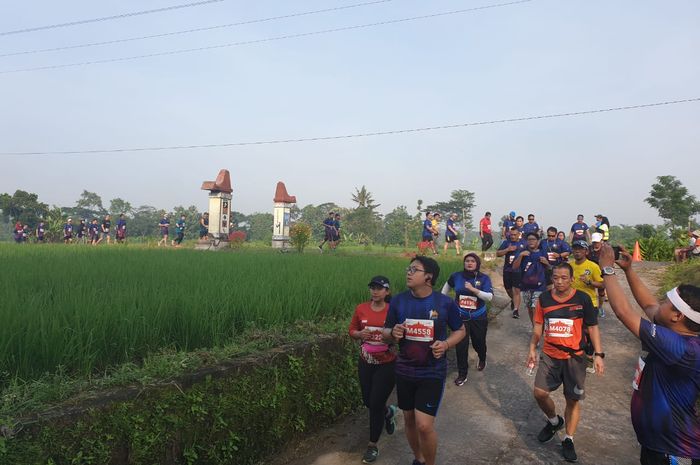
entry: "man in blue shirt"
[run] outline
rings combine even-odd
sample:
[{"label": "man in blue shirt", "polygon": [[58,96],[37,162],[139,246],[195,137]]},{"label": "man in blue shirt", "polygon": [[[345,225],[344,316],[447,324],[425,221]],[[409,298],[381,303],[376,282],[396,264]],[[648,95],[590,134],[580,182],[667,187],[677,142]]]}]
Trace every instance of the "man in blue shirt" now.
[{"label": "man in blue shirt", "polygon": [[510,228],[515,226],[516,216],[516,212],[511,210],[508,217],[503,221],[502,236],[502,240],[508,239],[509,235]]},{"label": "man in blue shirt", "polygon": [[116,241],[119,243],[124,243],[126,239],[127,225],[124,214],[120,214],[119,219],[116,226]]},{"label": "man in blue shirt", "polygon": [[531,232],[526,235],[526,240],[527,248],[520,253],[513,263],[513,270],[520,270],[520,290],[521,298],[524,302],[528,311],[531,323],[533,320],[534,310],[540,295],[546,288],[545,269],[549,267],[549,263],[546,254],[540,250],[539,238],[536,232]]},{"label": "man in blue shirt", "polygon": [[557,238],[558,231],[557,228],[550,226],[547,230],[546,238],[540,242],[540,248],[546,255],[550,266],[545,269],[545,278],[548,291],[552,289],[552,269],[557,265],[567,260],[572,250],[567,243]]},{"label": "man in blue shirt", "polygon": [[328,217],[323,221],[324,233],[324,239],[322,243],[318,247],[322,254],[324,245],[327,241],[332,248],[333,237],[334,219],[334,212],[330,211]]},{"label": "man in blue shirt", "polygon": [[181,215],[180,219],[176,223],[176,238],[172,242],[172,246],[180,247],[183,240],[186,227],[185,224],[185,215]]},{"label": "man in blue shirt", "polygon": [[456,223],[457,219],[457,213],[452,213],[448,218],[446,226],[445,237],[444,254],[447,254],[448,247],[450,243],[455,243],[456,252],[457,256],[461,256],[461,247],[459,239],[459,234]]},{"label": "man in blue shirt", "polygon": [[572,243],[576,240],[584,240],[589,243],[591,239],[590,232],[588,225],[584,221],[584,217],[581,213],[577,217],[577,221],[571,227],[569,238],[569,242]]},{"label": "man in blue shirt", "polygon": [[39,242],[43,243],[45,239],[45,223],[42,221],[40,221],[37,226],[35,233],[37,242]]},{"label": "man in blue shirt", "polygon": [[66,223],[64,225],[64,243],[68,244],[72,242],[73,232],[72,218],[68,218]]},{"label": "man in blue shirt", "polygon": [[[428,246],[432,251],[434,255],[438,255],[434,244],[434,233],[436,232],[433,226],[433,216],[431,212],[426,212],[425,216],[425,220],[423,221],[422,238],[422,242]],[[423,248],[421,247],[421,253]]]},{"label": "man in blue shirt", "polygon": [[[631,418],[641,449],[640,464],[645,465],[676,464],[700,464],[700,418],[695,408],[700,392],[700,287],[684,284],[670,290],[661,302],[647,288],[633,269],[631,256],[623,249],[618,261],[614,262],[614,250],[605,243],[600,251],[599,260],[610,304],[616,316],[642,343],[642,349],[648,352],[645,358],[640,357],[632,386]],[[620,284],[614,275],[613,263],[622,268],[637,303],[644,311],[649,320],[640,317],[637,311],[630,305]]]},{"label": "man in blue shirt", "polygon": [[162,218],[159,223],[160,233],[162,237],[158,243],[158,247],[162,244],[166,246],[168,245],[169,227],[170,226],[167,214],[164,214]]},{"label": "man in blue shirt", "polygon": [[520,273],[518,269],[514,269],[513,264],[518,254],[524,250],[526,246],[525,242],[520,239],[520,233],[514,225],[509,232],[509,238],[501,243],[496,253],[497,257],[504,257],[503,279],[504,287],[511,300],[511,308],[513,318],[519,318],[520,294]]},{"label": "man in blue shirt", "polygon": [[523,230],[522,228],[523,235],[526,235],[531,232],[534,232],[540,235],[540,228],[538,224],[536,223],[535,219],[534,214],[529,214],[528,216],[527,223],[523,223]]},{"label": "man in blue shirt", "polygon": [[[399,351],[395,367],[398,405],[403,411],[407,439],[415,458],[412,465],[435,465],[438,438],[434,428],[434,422],[443,393],[447,370],[446,351],[464,338],[465,330],[456,305],[452,299],[433,290],[440,271],[438,263],[431,258],[419,256],[410,262],[407,272],[406,284],[409,290],[399,294],[392,299],[385,323],[384,336],[386,341],[398,343]],[[452,331],[448,337],[448,326]]]}]

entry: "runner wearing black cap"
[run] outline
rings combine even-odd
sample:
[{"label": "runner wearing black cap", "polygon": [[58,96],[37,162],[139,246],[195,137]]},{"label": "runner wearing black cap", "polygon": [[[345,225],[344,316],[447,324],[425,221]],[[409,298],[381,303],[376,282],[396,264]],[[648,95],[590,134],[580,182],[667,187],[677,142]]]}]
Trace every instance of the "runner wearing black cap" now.
[{"label": "runner wearing black cap", "polygon": [[387,400],[395,386],[395,363],[396,355],[389,344],[383,341],[383,329],[389,307],[390,295],[390,284],[388,278],[381,276],[374,276],[368,284],[370,291],[370,301],[359,304],[356,308],[349,327],[349,335],[360,342],[360,355],[358,363],[358,372],[364,405],[369,409],[370,429],[368,448],[362,458],[363,463],[371,463],[375,461],[378,455],[377,443],[380,437],[382,428],[386,428],[387,434],[394,434],[396,407],[392,405],[387,406]]}]

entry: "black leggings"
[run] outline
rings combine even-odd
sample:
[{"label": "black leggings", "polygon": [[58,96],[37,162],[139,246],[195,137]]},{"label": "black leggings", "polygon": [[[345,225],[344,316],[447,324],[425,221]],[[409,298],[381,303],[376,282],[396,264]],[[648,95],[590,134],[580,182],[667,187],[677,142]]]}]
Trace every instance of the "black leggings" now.
[{"label": "black leggings", "polygon": [[491,234],[489,233],[483,233],[482,242],[482,251],[487,251],[493,244],[493,239]]},{"label": "black leggings", "polygon": [[358,371],[364,405],[369,409],[370,425],[370,442],[376,443],[379,439],[384,425],[386,410],[386,403],[395,385],[395,362],[383,364],[369,364],[360,358],[358,364]]},{"label": "black leggings", "polygon": [[464,376],[468,375],[468,354],[470,338],[472,346],[478,355],[479,361],[485,361],[487,348],[486,343],[486,338],[488,323],[488,318],[483,319],[463,320],[466,331],[466,336],[456,346],[456,355],[459,375]]}]

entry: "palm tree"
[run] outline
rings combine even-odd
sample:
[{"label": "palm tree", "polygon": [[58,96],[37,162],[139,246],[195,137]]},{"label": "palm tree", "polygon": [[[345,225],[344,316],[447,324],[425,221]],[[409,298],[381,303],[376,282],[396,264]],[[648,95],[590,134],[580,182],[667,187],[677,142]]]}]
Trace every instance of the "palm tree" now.
[{"label": "palm tree", "polygon": [[366,208],[372,211],[381,205],[379,204],[375,204],[371,193],[367,190],[364,185],[359,189],[355,188],[355,193],[351,195],[353,201],[358,204],[358,208]]}]

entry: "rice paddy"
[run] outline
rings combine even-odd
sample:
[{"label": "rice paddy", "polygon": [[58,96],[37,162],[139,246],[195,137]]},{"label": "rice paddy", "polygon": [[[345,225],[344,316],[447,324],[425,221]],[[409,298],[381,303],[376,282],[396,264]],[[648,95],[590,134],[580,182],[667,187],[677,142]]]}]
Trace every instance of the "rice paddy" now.
[{"label": "rice paddy", "polygon": [[248,328],[272,328],[302,320],[322,318],[349,318],[356,304],[367,298],[366,283],[374,274],[385,274],[402,288],[406,258],[253,252],[215,253],[184,250],[111,247],[97,248],[54,245],[35,247],[0,245],[0,370],[3,378],[18,377],[26,380],[59,370],[78,375],[88,375],[125,362],[137,362],[149,353],[168,347],[184,351],[218,346],[234,340]]}]

